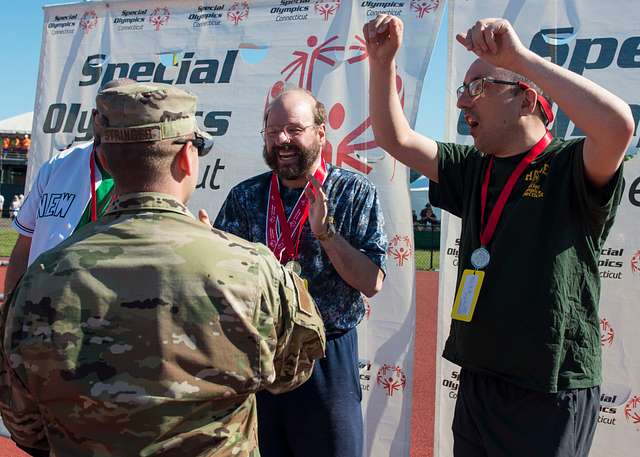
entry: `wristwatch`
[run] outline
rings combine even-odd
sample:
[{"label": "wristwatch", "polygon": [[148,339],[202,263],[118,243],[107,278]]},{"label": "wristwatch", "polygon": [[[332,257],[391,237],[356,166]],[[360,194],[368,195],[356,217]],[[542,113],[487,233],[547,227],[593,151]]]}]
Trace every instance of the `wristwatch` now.
[{"label": "wristwatch", "polygon": [[321,241],[326,241],[331,239],[335,236],[336,232],[334,223],[334,219],[331,215],[327,219],[326,229],[324,233],[316,234],[316,238]]}]

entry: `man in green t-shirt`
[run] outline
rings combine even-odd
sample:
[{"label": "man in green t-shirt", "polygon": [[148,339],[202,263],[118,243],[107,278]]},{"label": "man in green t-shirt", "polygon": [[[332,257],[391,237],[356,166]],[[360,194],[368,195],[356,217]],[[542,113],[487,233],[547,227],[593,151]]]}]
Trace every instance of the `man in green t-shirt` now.
[{"label": "man in green t-shirt", "polygon": [[[462,219],[457,292],[452,311],[452,325],[443,356],[462,367],[453,425],[455,457],[488,456],[575,457],[588,455],[597,421],[601,378],[598,306],[600,287],[597,260],[614,218],[622,190],[622,160],[634,131],[634,121],[627,103],[595,84],[540,57],[523,46],[508,20],[485,18],[457,37],[457,41],[479,57],[470,67],[458,92],[458,103],[474,141],[474,146],[439,143],[410,129],[396,92],[395,56],[402,42],[402,21],[394,16],[380,15],[364,27],[370,64],[370,111],[376,142],[398,159],[430,178],[430,201]],[[587,137],[568,141],[553,139],[547,129],[554,115],[542,91],[549,95]]]}]

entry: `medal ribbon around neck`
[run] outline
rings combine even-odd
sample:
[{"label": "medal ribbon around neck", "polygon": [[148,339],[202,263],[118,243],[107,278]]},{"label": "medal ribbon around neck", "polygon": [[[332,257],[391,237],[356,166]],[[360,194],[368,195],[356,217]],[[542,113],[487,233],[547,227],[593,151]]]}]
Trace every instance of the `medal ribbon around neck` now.
[{"label": "medal ribbon around neck", "polygon": [[[310,205],[304,191],[312,184],[308,182],[287,219],[279,190],[279,183],[277,175],[274,171],[271,177],[266,225],[267,229],[266,237],[268,247],[283,265],[297,257],[302,228],[308,217]],[[323,185],[327,174],[325,161],[322,159],[313,176]],[[278,237],[278,227],[280,232]]]},{"label": "medal ribbon around neck", "polygon": [[491,157],[483,182],[481,192],[481,227],[480,238],[481,246],[484,247],[488,245],[492,238],[507,201],[517,181],[524,171],[531,163],[549,144],[553,138],[548,129],[545,134],[531,149],[519,163],[511,174],[499,195],[495,205],[492,210],[485,226],[484,219],[491,171],[493,163],[493,157]]}]

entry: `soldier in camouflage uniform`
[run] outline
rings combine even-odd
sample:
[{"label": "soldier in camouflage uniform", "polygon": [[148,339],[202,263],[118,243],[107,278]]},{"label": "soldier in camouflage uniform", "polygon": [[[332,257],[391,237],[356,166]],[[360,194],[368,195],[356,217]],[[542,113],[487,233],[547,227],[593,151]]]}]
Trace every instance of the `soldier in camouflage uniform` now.
[{"label": "soldier in camouflage uniform", "polygon": [[35,454],[63,457],[97,456],[258,456],[255,392],[263,388],[275,393],[291,390],[308,379],[316,359],[324,355],[325,341],[323,322],[300,278],[284,269],[266,247],[211,228],[195,220],[185,205],[195,187],[198,171],[198,155],[208,152],[210,136],[198,129],[195,118],[195,96],[167,85],[140,83],[99,92],[96,104],[106,127],[101,133],[107,165],[120,196],[101,220],[86,226],[33,263],[3,310],[0,391],[2,416],[15,441]]}]

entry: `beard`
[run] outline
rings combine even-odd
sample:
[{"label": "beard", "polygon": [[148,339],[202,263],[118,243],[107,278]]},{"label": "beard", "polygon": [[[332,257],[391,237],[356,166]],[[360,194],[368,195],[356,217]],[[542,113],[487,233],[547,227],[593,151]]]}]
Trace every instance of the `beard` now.
[{"label": "beard", "polygon": [[[279,146],[275,145],[268,151],[266,144],[263,148],[263,156],[266,163],[274,172],[284,179],[293,180],[309,175],[315,170],[310,170],[321,151],[321,144],[317,139],[311,147],[305,148],[294,143],[287,143]],[[284,165],[279,164],[278,153],[281,151],[295,152],[297,155],[297,159],[295,163]]]}]

